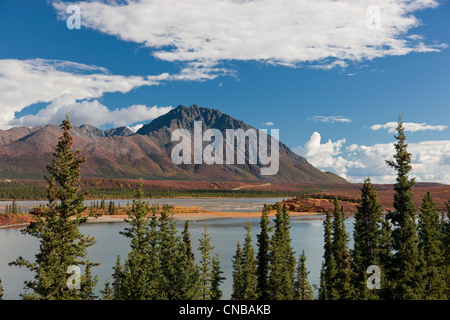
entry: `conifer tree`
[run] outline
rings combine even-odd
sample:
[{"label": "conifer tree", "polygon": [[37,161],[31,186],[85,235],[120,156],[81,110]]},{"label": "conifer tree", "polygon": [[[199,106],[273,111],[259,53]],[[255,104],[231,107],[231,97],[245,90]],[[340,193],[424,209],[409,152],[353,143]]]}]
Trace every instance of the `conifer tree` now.
[{"label": "conifer tree", "polygon": [[324,259],[322,264],[320,284],[319,293],[319,299],[324,300],[333,300],[337,298],[337,294],[334,285],[334,277],[336,273],[336,264],[333,255],[332,230],[332,217],[330,213],[326,211],[326,217],[323,223],[324,227]]},{"label": "conifer tree", "polygon": [[194,255],[192,251],[192,247],[189,229],[189,220],[186,220],[185,223],[183,233],[182,231],[183,240],[186,246],[186,255],[188,258],[189,259],[194,259]]},{"label": "conifer tree", "polygon": [[270,241],[270,237],[269,233],[270,231],[268,214],[269,212],[269,206],[264,205],[262,212],[260,223],[260,232],[257,236],[257,244],[258,248],[257,257],[257,291],[260,299],[265,300],[269,298],[268,282],[269,272],[269,263]]},{"label": "conifer tree", "polygon": [[94,291],[98,281],[98,277],[97,276],[93,277],[91,271],[91,264],[88,263],[86,266],[85,275],[82,276],[82,280],[83,286],[81,289],[82,294],[82,298],[85,300],[94,300],[98,298]]},{"label": "conifer tree", "polygon": [[308,276],[310,272],[306,269],[306,257],[304,249],[299,257],[296,275],[296,279],[294,285],[294,292],[295,290],[294,298],[297,300],[313,300],[314,294],[311,286],[308,281]]},{"label": "conifer tree", "polygon": [[232,263],[233,269],[233,287],[231,296],[231,300],[242,300],[244,295],[244,288],[242,279],[243,279],[242,275],[243,263],[243,256],[241,246],[239,242],[237,242],[237,246],[235,256],[234,254]]},{"label": "conifer tree", "polygon": [[211,300],[219,300],[221,299],[223,294],[220,288],[220,286],[226,278],[222,276],[223,272],[221,269],[220,264],[219,254],[217,253],[215,257],[214,257],[212,261],[211,282]]},{"label": "conifer tree", "polygon": [[382,299],[389,299],[391,285],[390,282],[391,281],[388,276],[388,272],[391,268],[392,259],[393,255],[391,234],[392,230],[390,221],[387,215],[384,215],[382,222],[379,241],[378,252],[381,274],[381,287],[378,291],[378,296]]},{"label": "conifer tree", "polygon": [[174,221],[172,208],[165,205],[160,212],[159,223],[158,241],[160,261],[160,267],[161,273],[158,286],[160,299],[175,300],[190,300],[199,298],[200,294],[199,269],[193,264],[193,259],[189,259],[186,254],[186,246],[181,237],[177,235],[176,225]]},{"label": "conifer tree", "polygon": [[275,225],[274,233],[271,240],[270,264],[269,285],[270,299],[275,300],[292,300],[294,297],[294,278],[296,262],[294,254],[295,254],[291,246],[290,230],[290,218],[288,213],[286,203],[282,207],[278,205],[276,216],[274,221]]},{"label": "conifer tree", "polygon": [[70,134],[71,125],[68,116],[62,123],[63,134],[59,139],[52,164],[47,166],[50,177],[46,177],[48,184],[47,194],[48,202],[46,209],[35,208],[31,213],[34,219],[23,232],[39,239],[40,244],[39,251],[35,256],[35,262],[28,261],[21,257],[10,263],[10,265],[25,267],[34,273],[34,279],[25,283],[25,288],[32,291],[21,295],[26,299],[50,299],[54,300],[77,299],[83,299],[86,295],[84,282],[93,280],[86,277],[81,277],[80,282],[81,289],[72,288],[66,284],[71,275],[67,273],[69,266],[93,266],[99,264],[90,262],[86,258],[87,248],[95,244],[95,239],[80,233],[78,227],[87,221],[87,217],[82,215],[86,208],[83,204],[87,193],[80,194],[81,165],[86,162],[86,157],[80,157],[81,150],[72,151],[73,140]]},{"label": "conifer tree", "polygon": [[199,246],[198,250],[199,250],[201,254],[200,265],[200,272],[201,294],[201,300],[210,300],[211,298],[212,266],[212,253],[213,247],[211,244],[211,239],[207,230],[207,226],[205,222],[204,232],[202,236],[199,241]]},{"label": "conifer tree", "polygon": [[424,197],[420,212],[418,221],[419,239],[419,248],[424,261],[424,271],[423,269],[424,285],[425,285],[423,298],[428,300],[447,299],[446,292],[445,270],[444,267],[446,267],[441,234],[442,230],[442,226],[438,212],[433,201],[431,193],[427,192]]},{"label": "conifer tree", "polygon": [[344,222],[345,220],[341,212],[337,198],[334,201],[335,207],[333,217],[333,227],[332,234],[333,238],[332,243],[332,254],[336,264],[336,274],[333,280],[333,286],[337,291],[339,299],[350,299],[352,295],[352,289],[350,284],[351,274],[348,246],[349,238],[346,232]]},{"label": "conifer tree", "polygon": [[257,273],[257,269],[254,251],[252,243],[251,230],[252,230],[250,220],[245,228],[247,232],[245,238],[243,247],[242,262],[242,270],[243,300],[255,300],[258,298],[257,287],[257,280],[258,282]]},{"label": "conifer tree", "polygon": [[387,213],[393,226],[391,237],[392,237],[392,248],[394,252],[388,273],[390,287],[389,292],[390,299],[408,300],[411,299],[419,299],[423,292],[420,269],[420,259],[418,247],[418,243],[416,219],[416,209],[414,203],[412,190],[415,184],[415,180],[408,177],[409,172],[412,170],[411,161],[411,155],[407,150],[406,137],[404,133],[403,123],[400,116],[394,137],[398,141],[394,144],[396,152],[392,161],[385,161],[388,165],[395,169],[397,173],[396,183],[394,185],[394,202],[393,204],[395,211]]},{"label": "conifer tree", "polygon": [[319,284],[318,288],[316,287],[318,290],[318,299],[321,300],[328,300],[328,290],[326,278],[326,268],[325,263],[326,262],[322,261],[321,266],[321,268],[319,280]]},{"label": "conifer tree", "polygon": [[444,213],[441,218],[442,228],[441,237],[443,246],[444,258],[444,272],[446,283],[446,293],[447,297],[450,297],[450,200],[446,203],[447,213],[447,218]]},{"label": "conifer tree", "polygon": [[101,296],[102,296],[102,300],[113,300],[114,298],[113,291],[111,285],[108,278],[108,280],[105,282],[104,289],[100,290]]},{"label": "conifer tree", "polygon": [[380,260],[380,243],[382,236],[383,216],[376,192],[374,186],[371,182],[370,178],[366,178],[361,191],[361,205],[357,206],[357,210],[355,216],[353,236],[354,240],[354,248],[351,252],[351,268],[354,273],[353,284],[356,299],[377,299],[378,295],[372,290],[368,290],[366,283],[367,277],[366,270],[371,265],[376,265],[382,268]]},{"label": "conifer tree", "polygon": [[123,267],[121,264],[121,259],[119,254],[116,259],[116,263],[114,267],[113,268],[113,275],[112,294],[113,300],[123,300],[124,298],[124,292],[123,286],[124,272]]},{"label": "conifer tree", "polygon": [[123,299],[132,300],[138,300],[151,299],[157,296],[156,280],[159,275],[159,263],[157,253],[157,248],[153,245],[152,241],[156,236],[153,231],[149,227],[150,223],[149,216],[150,209],[146,203],[142,200],[143,196],[143,182],[141,180],[136,191],[133,209],[127,212],[128,217],[126,221],[130,226],[119,233],[131,240],[131,249],[125,262],[122,283],[122,289],[121,294]]}]

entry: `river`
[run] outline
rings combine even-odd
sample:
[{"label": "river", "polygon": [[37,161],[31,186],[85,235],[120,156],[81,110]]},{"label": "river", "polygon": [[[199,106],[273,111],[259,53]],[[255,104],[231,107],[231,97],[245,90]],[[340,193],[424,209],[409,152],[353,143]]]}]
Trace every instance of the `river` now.
[{"label": "river", "polygon": [[[200,255],[197,249],[206,222],[215,252],[219,253],[222,270],[226,279],[221,287],[224,299],[229,299],[232,291],[232,258],[235,253],[237,241],[243,243],[245,232],[244,227],[249,220],[252,224],[253,244],[256,252],[256,236],[259,232],[259,218],[238,218],[232,219],[195,220],[190,221],[191,238],[195,256],[199,259]],[[31,280],[33,275],[26,269],[8,266],[8,262],[12,261],[21,256],[33,262],[39,244],[37,239],[21,233],[20,229],[0,229],[0,275],[4,291],[4,299],[20,299],[20,293],[24,293],[23,286],[24,280]],[[87,224],[80,227],[81,232],[95,237],[97,243],[88,250],[88,258],[92,261],[99,261],[101,265],[93,268],[93,274],[98,275],[97,294],[103,287],[106,280],[111,277],[112,269],[115,264],[117,255],[121,256],[123,262],[129,250],[129,240],[118,233],[128,225],[124,222],[115,223]],[[323,252],[323,216],[318,216],[291,217],[291,230],[292,246],[295,250],[297,259],[303,249],[307,257],[306,266],[310,272],[309,279],[310,283],[318,285]],[[221,199],[150,199],[151,203],[165,203],[178,206],[202,206],[205,210],[249,212],[260,211],[264,203],[273,203],[280,200],[271,198],[223,198]],[[349,217],[346,221],[347,232],[351,235],[354,219]],[[184,224],[184,220],[177,220],[177,228],[180,234]],[[34,206],[37,202],[27,202],[28,205]],[[128,200],[121,200],[124,205]],[[23,202],[18,204],[24,206]],[[349,246],[353,246],[352,241]]]}]

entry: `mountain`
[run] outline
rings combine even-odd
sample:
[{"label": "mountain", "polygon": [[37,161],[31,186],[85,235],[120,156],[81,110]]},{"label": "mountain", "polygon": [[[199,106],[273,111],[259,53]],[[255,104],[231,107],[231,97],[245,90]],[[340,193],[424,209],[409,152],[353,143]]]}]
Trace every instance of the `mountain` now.
[{"label": "mountain", "polygon": [[[306,159],[292,152],[287,146],[280,142],[279,147],[279,172],[272,176],[260,176],[260,166],[246,163],[242,165],[232,164],[215,165],[199,164],[187,164],[175,165],[170,158],[172,148],[179,142],[171,142],[172,132],[177,129],[186,129],[193,133],[194,121],[202,121],[203,131],[212,128],[225,132],[226,129],[241,129],[245,131],[253,127],[218,110],[200,107],[194,105],[190,107],[179,106],[162,116],[145,125],[135,133],[125,127],[102,130],[88,124],[73,128],[71,132],[74,140],[74,147],[89,157],[87,163],[83,166],[82,173],[84,177],[133,178],[187,180],[270,181],[280,181],[304,183],[346,183],[344,179],[332,173],[319,170],[308,163]],[[0,130],[0,178],[40,178],[47,174],[45,166],[51,162],[53,152],[61,132],[59,126],[53,125],[32,128],[20,127],[7,130]]]}]

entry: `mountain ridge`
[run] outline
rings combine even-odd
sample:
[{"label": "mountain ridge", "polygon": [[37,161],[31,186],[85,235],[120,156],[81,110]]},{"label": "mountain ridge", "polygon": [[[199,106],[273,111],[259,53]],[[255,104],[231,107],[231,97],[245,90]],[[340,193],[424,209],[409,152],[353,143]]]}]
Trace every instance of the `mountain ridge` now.
[{"label": "mountain ridge", "polygon": [[[261,176],[259,172],[260,166],[248,164],[240,165],[231,164],[217,165],[205,165],[184,164],[177,166],[170,160],[170,152],[175,143],[170,140],[173,130],[183,128],[192,132],[194,121],[202,121],[205,130],[211,128],[222,130],[239,128],[245,131],[253,127],[218,110],[201,107],[194,105],[187,107],[181,105],[147,124],[134,133],[128,128],[122,127],[103,130],[87,124],[75,127],[71,131],[74,141],[74,146],[88,156],[88,161],[83,167],[82,172],[85,177],[131,178],[143,178],[201,180],[260,181],[286,181],[330,183],[347,183],[344,179],[330,172],[324,172],[314,167],[280,141],[280,161],[279,172],[273,176]],[[49,125],[31,128],[23,127],[12,128],[8,130],[0,130],[0,178],[35,178],[46,174],[45,166],[51,162],[53,152],[61,132],[58,125]]]}]

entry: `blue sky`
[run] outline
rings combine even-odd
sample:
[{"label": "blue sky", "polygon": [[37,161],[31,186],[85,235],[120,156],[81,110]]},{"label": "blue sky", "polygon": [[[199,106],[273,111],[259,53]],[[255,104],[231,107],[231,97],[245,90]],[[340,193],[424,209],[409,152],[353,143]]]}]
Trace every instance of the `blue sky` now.
[{"label": "blue sky", "polygon": [[[379,11],[369,11],[370,1],[339,1],[340,9],[331,1],[324,1],[320,9],[312,1],[286,0],[283,6],[273,0],[250,1],[246,3],[229,0],[218,2],[214,0],[168,0],[159,5],[157,1],[145,0],[137,4],[132,1],[110,2],[17,1],[3,0],[0,4],[0,92],[7,92],[0,97],[0,130],[20,125],[30,126],[61,122],[61,116],[69,110],[75,122],[88,122],[104,129],[120,125],[133,126],[145,123],[179,105],[189,106],[193,104],[218,109],[257,128],[276,128],[280,130],[280,140],[321,169],[334,171],[352,181],[361,181],[370,174],[375,182],[392,182],[394,175],[384,164],[393,138],[390,122],[396,121],[399,114],[403,112],[405,122],[410,123],[407,135],[414,157],[415,174],[419,181],[436,181],[450,184],[450,71],[450,1],[416,0],[406,4],[402,1],[377,1]],[[66,21],[70,14],[65,11],[71,3],[80,7],[80,29],[68,29]],[[371,29],[365,25],[366,20],[379,17],[380,29]]]}]

